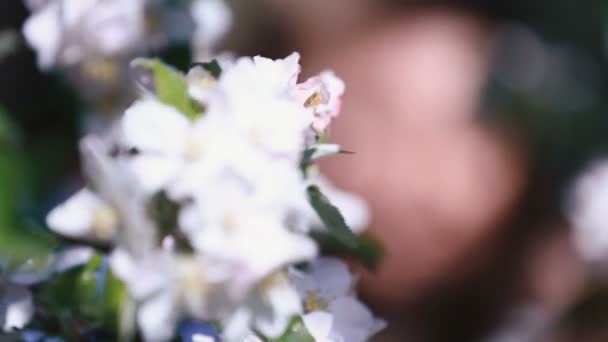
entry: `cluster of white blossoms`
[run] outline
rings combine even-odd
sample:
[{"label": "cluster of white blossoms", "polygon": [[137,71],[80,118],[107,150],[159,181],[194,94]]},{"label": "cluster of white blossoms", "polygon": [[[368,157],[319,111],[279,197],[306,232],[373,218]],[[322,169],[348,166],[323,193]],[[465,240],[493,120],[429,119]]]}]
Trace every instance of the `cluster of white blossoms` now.
[{"label": "cluster of white blossoms", "polygon": [[206,56],[228,31],[233,17],[223,0],[192,0],[187,8],[179,7],[173,8],[162,0],[24,0],[32,13],[25,23],[23,31],[28,42],[37,51],[39,68],[46,70],[58,67],[65,67],[83,63],[87,68],[95,68],[99,74],[110,67],[108,60],[119,58],[130,59],[135,54],[163,46],[172,40],[192,39],[195,55]]},{"label": "cluster of white blossoms", "polygon": [[[239,58],[234,61],[197,66],[184,77],[173,70],[162,70],[183,81],[185,97],[173,96],[180,90],[155,82],[155,94],[146,94],[126,110],[106,136],[86,136],[80,144],[89,185],[52,211],[47,218],[48,226],[61,235],[108,246],[111,271],[127,285],[130,294],[137,304],[137,324],[146,341],[163,341],[172,338],[177,323],[186,317],[218,324],[224,341],[243,341],[260,337],[273,339],[282,336],[294,318],[301,315],[306,326],[317,341],[365,341],[384,326],[352,295],[353,279],[345,266],[332,259],[320,259],[317,243],[310,237],[311,229],[324,229],[323,220],[310,203],[310,190],[319,188],[344,212],[346,221],[359,232],[367,222],[367,210],[361,199],[335,189],[306,165],[310,160],[340,151],[339,146],[321,143],[332,118],[338,115],[344,84],[329,71],[298,84],[299,55],[295,53],[285,59]],[[149,61],[135,61],[135,65],[152,67]],[[166,102],[165,95],[174,97]]]}]

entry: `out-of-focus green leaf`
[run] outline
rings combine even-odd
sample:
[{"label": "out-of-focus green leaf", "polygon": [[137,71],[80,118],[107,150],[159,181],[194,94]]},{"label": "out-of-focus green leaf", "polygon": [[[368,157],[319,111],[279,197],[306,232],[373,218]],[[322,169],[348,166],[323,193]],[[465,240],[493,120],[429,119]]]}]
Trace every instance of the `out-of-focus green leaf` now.
[{"label": "out-of-focus green leaf", "polygon": [[357,236],[357,242],[355,246],[346,246],[334,236],[326,232],[322,232],[314,231],[311,235],[317,242],[321,248],[324,254],[336,254],[351,258],[364,264],[371,269],[374,269],[381,260],[384,253],[381,245],[376,241],[365,236]]},{"label": "out-of-focus green leaf", "polygon": [[8,116],[5,111],[1,106],[0,109],[0,145],[3,149],[10,145],[14,146],[17,142],[18,138],[18,131],[14,124],[9,120]]},{"label": "out-of-focus green leaf", "polygon": [[380,260],[382,256],[382,248],[377,242],[355,234],[349,228],[339,210],[329,202],[328,198],[322,194],[317,186],[309,186],[308,191],[309,201],[321,219],[327,231],[312,233],[313,237],[318,241],[323,249],[328,252],[343,254],[363,262],[369,267],[373,268]]},{"label": "out-of-focus green leaf", "polygon": [[345,246],[349,248],[356,248],[358,241],[357,237],[348,226],[338,208],[331,204],[328,198],[324,195],[321,192],[317,186],[312,185],[307,188],[309,202],[314,209],[327,229],[329,234]]},{"label": "out-of-focus green leaf", "polygon": [[53,239],[41,229],[36,229],[25,223],[18,213],[20,204],[24,199],[27,188],[25,173],[26,169],[23,156],[18,144],[18,131],[2,110],[0,110],[0,257],[11,257],[15,262],[30,257],[48,254],[55,245]]},{"label": "out-of-focus green leaf", "polygon": [[[97,254],[83,267],[73,269],[58,275],[48,282],[42,284],[38,294],[37,300],[42,311],[35,319],[40,328],[46,332],[59,335],[71,340],[78,340],[95,333],[103,332],[105,337],[115,340],[114,334],[120,332],[121,322],[120,309],[127,295],[125,286],[109,272],[108,267],[101,255]],[[110,333],[112,336],[105,336]]]},{"label": "out-of-focus green leaf", "polygon": [[293,318],[286,332],[280,337],[271,342],[314,342],[314,338],[310,335],[305,326],[300,316]]},{"label": "out-of-focus green leaf", "polygon": [[183,74],[175,68],[165,64],[158,59],[137,59],[132,62],[135,67],[140,67],[151,71],[153,75],[155,91],[158,98],[164,103],[174,107],[191,119],[196,118],[199,113],[193,105],[188,93],[188,86]]}]

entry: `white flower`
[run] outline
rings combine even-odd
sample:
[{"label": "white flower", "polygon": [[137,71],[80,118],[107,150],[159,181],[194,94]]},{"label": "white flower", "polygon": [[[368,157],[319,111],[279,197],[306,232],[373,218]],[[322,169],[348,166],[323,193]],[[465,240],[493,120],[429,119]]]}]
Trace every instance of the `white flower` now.
[{"label": "white flower", "polygon": [[112,239],[118,228],[118,216],[114,209],[102,199],[92,191],[85,188],[75,194],[62,204],[54,208],[47,216],[47,225],[54,231],[63,236],[88,240],[95,240],[108,241]]},{"label": "white flower", "polygon": [[125,248],[135,255],[143,255],[158,245],[158,233],[152,220],[148,215],[149,195],[142,188],[135,175],[128,173],[120,162],[111,157],[113,150],[104,141],[92,136],[84,138],[81,142],[81,151],[85,173],[90,180],[97,193],[110,207],[118,218],[119,226],[114,241],[117,246]]},{"label": "white flower", "polygon": [[145,32],[144,21],[144,11],[145,1],[138,0],[50,0],[43,5],[39,3],[33,3],[34,12],[24,25],[24,34],[29,43],[37,50],[39,58],[39,64],[42,69],[48,69],[58,65],[70,65],[78,63],[84,59],[96,57],[111,57],[131,52],[139,47]]},{"label": "white flower", "polygon": [[258,331],[264,336],[270,338],[277,338],[284,333],[293,317],[302,312],[301,302],[297,292],[290,283],[287,278],[282,272],[278,272],[267,277],[250,295],[245,304],[241,306],[227,319],[223,321],[224,325],[223,336],[224,340],[231,342],[239,342],[245,340],[249,340],[256,341],[255,337],[251,333],[251,329]]},{"label": "white flower", "polygon": [[116,249],[110,257],[110,265],[114,273],[125,282],[133,298],[138,302],[137,319],[138,325],[146,341],[166,341],[171,339],[174,335],[176,324],[183,314],[202,319],[207,318],[207,296],[209,289],[205,274],[205,264],[195,256],[179,255],[175,254],[170,250],[161,250],[149,251],[146,256],[135,257],[122,249]]},{"label": "white flower", "polygon": [[324,134],[332,119],[339,115],[341,107],[341,98],[344,93],[345,87],[344,82],[335,76],[334,72],[328,71],[324,71],[320,75],[313,77],[302,83],[297,85],[295,89],[295,98],[313,113],[312,128],[319,134]]},{"label": "white flower", "polygon": [[271,89],[278,93],[287,93],[292,91],[292,87],[296,86],[297,78],[301,70],[299,63],[300,55],[296,51],[285,58],[274,60],[259,56],[253,57],[253,61],[255,66],[255,70],[252,76],[262,78],[264,83]]},{"label": "white flower", "polygon": [[132,174],[134,179],[147,194],[152,194],[164,187],[174,178],[184,165],[190,145],[189,137],[197,135],[191,132],[192,127],[185,115],[153,98],[148,98],[137,102],[127,109],[119,124],[119,134],[118,148],[122,150],[117,157]]},{"label": "white flower", "polygon": [[156,243],[156,234],[153,224],[147,214],[148,195],[136,180],[141,179],[132,174],[126,172],[124,167],[110,157],[111,149],[105,142],[95,137],[91,136],[83,139],[81,143],[81,150],[84,162],[85,172],[92,183],[95,192],[85,188],[76,193],[63,204],[52,210],[47,217],[47,223],[50,228],[58,233],[69,237],[90,240],[109,242],[117,242],[123,245],[128,244],[133,251],[139,251],[148,249]]},{"label": "white flower", "polygon": [[572,190],[569,198],[568,207],[566,208],[568,216],[573,225],[574,241],[578,252],[587,260],[592,262],[607,261],[608,255],[608,161],[603,160],[597,162],[591,166],[581,178],[577,181]]},{"label": "white flower", "polygon": [[367,307],[353,296],[354,278],[345,265],[339,259],[323,257],[312,262],[309,269],[305,272],[290,268],[290,277],[297,288],[302,299],[305,313],[302,318],[307,329],[316,341],[347,342],[364,342],[385,327],[385,322],[374,317]]},{"label": "white flower", "polygon": [[[279,172],[269,167],[267,173],[259,174],[255,181],[226,170],[222,176],[212,177],[213,181],[196,193],[191,204],[183,208],[180,217],[180,228],[189,238],[195,250],[219,265],[226,265],[225,275],[215,275],[226,278],[226,289],[236,299],[241,298],[254,284],[285,265],[310,259],[317,255],[316,245],[307,236],[289,231],[287,225],[289,205],[299,196],[303,197],[297,173],[291,174],[288,167]],[[291,183],[285,180],[293,176]]]},{"label": "white flower", "polygon": [[[205,176],[230,169],[247,178],[256,178],[263,168],[273,170],[267,164],[280,157],[258,147],[256,143],[280,136],[286,145],[300,146],[301,136],[299,130],[289,132],[290,127],[280,126],[265,127],[270,125],[263,122],[238,117],[238,113],[222,112],[211,113],[191,123],[185,116],[173,108],[165,105],[154,98],[137,101],[132,107],[128,109],[119,124],[120,128],[118,147],[121,152],[118,158],[146,193],[151,194],[165,188],[177,197],[183,197],[209,179]],[[286,108],[287,112],[280,112],[284,116],[290,116],[290,108]],[[241,117],[249,114],[254,119],[256,113],[242,113]],[[255,102],[250,102],[252,111],[256,106]],[[169,188],[169,183],[177,183]],[[278,142],[274,145],[283,146]]]},{"label": "white flower", "polygon": [[304,147],[304,135],[311,121],[311,114],[289,96],[290,88],[295,82],[299,68],[298,60],[300,55],[294,54],[282,60],[274,60],[258,57],[252,59],[244,57],[238,59],[232,67],[222,73],[215,90],[208,100],[208,117],[217,116],[226,117],[231,127],[242,136],[247,138],[251,144],[271,154],[288,158],[295,161]]}]

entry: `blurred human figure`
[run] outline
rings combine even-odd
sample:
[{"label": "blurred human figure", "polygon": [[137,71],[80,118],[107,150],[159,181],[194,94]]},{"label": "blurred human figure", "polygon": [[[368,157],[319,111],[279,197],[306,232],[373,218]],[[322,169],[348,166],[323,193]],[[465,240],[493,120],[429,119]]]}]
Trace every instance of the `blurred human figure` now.
[{"label": "blurred human figure", "polygon": [[293,39],[291,48],[301,50],[308,73],[317,72],[320,65],[330,65],[347,85],[342,114],[349,119],[336,120],[332,128],[332,138],[358,154],[356,158],[342,157],[324,164],[323,169],[339,185],[362,195],[368,200],[372,210],[371,232],[386,246],[386,256],[376,273],[363,275],[362,285],[367,294],[385,307],[397,307],[427,292],[444,280],[462,277],[474,271],[493,250],[492,240],[499,232],[500,222],[509,212],[522,190],[525,180],[522,158],[518,150],[498,132],[487,127],[478,118],[482,89],[487,78],[491,51],[491,28],[477,17],[456,11],[440,10],[414,10],[393,15],[383,10],[381,3],[365,0],[328,2],[320,1],[270,1],[285,19]]}]

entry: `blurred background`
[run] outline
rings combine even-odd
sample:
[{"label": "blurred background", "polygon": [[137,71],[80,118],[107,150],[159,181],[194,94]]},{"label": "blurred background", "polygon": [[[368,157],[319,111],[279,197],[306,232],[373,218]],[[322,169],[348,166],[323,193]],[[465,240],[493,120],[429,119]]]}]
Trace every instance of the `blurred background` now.
[{"label": "blurred background", "polygon": [[[357,154],[334,157],[321,167],[339,186],[366,197],[372,210],[371,235],[385,246],[385,259],[374,272],[361,268],[360,292],[378,314],[390,322],[378,341],[477,341],[498,342],[541,341],[608,341],[608,293],[605,289],[604,272],[583,259],[573,243],[573,228],[565,214],[567,192],[591,161],[608,157],[608,119],[607,104],[608,3],[590,0],[583,2],[564,0],[513,1],[299,0],[231,0],[235,24],[222,48],[237,54],[283,57],[295,50],[301,52],[304,78],[329,67],[345,80],[347,87],[342,114],[332,127],[331,139]],[[68,74],[38,71],[35,55],[21,36],[21,28],[29,13],[20,0],[0,1],[0,224],[6,232],[22,230],[29,235],[4,233],[0,248],[20,239],[34,240],[33,250],[54,243],[43,231],[44,216],[53,205],[80,186],[77,138],[104,120],[84,110],[89,99],[76,93]],[[176,44],[151,52],[184,70],[192,61],[187,45]],[[130,94],[107,94],[129,101]]]}]

